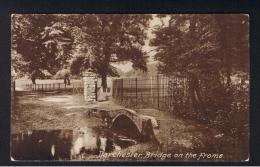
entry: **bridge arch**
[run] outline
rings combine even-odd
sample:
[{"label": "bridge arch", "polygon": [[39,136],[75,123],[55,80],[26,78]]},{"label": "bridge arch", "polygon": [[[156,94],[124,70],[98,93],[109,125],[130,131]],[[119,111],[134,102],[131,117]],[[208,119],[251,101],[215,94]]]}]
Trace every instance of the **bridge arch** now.
[{"label": "bridge arch", "polygon": [[141,136],[141,130],[138,126],[134,121],[133,119],[132,119],[127,115],[123,113],[119,113],[112,119],[111,124],[111,128],[115,131],[120,133],[128,137],[139,139]]}]

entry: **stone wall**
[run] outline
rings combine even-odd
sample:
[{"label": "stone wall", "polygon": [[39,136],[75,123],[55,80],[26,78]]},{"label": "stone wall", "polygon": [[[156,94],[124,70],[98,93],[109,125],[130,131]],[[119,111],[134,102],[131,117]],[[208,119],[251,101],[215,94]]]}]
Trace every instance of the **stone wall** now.
[{"label": "stone wall", "polygon": [[97,75],[95,73],[91,72],[86,72],[83,74],[84,90],[84,97],[85,101],[89,102],[93,102],[96,101],[96,91]]}]

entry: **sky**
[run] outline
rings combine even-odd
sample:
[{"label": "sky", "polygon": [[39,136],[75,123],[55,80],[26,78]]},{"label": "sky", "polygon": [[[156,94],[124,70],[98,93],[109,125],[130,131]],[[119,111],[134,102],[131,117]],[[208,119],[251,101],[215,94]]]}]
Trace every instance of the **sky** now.
[{"label": "sky", "polygon": [[[143,50],[148,53],[149,56],[147,64],[153,63],[155,62],[154,57],[156,51],[154,51],[155,47],[148,46],[151,39],[155,37],[155,36],[152,32],[155,27],[162,24],[162,22],[157,16],[156,18],[156,14],[151,15],[153,16],[152,20],[150,22],[149,27],[147,31],[147,34],[148,38],[145,42],[145,45],[143,46]],[[118,68],[124,72],[127,72],[131,70],[132,68],[132,63],[130,62],[120,62],[122,63],[117,63],[111,64],[114,66]],[[167,17],[164,21],[165,22],[167,21]]]}]

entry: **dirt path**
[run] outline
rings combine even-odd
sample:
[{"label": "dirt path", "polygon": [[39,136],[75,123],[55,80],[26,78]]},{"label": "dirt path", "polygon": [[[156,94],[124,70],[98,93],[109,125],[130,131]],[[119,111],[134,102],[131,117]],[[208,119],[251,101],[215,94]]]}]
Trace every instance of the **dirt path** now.
[{"label": "dirt path", "polygon": [[81,97],[71,95],[71,94],[65,95],[67,94],[56,94],[55,92],[50,94],[28,93],[16,96],[16,101],[13,113],[14,116],[12,120],[11,132],[15,133],[28,130],[39,129],[79,129],[83,127],[89,127],[93,126],[97,123],[98,119],[94,118],[88,119],[86,112],[87,112],[86,105],[84,105],[84,102]]},{"label": "dirt path", "polygon": [[[123,150],[123,152],[138,152],[146,155],[147,151],[152,152],[171,153],[172,157],[171,160],[213,161],[234,160],[243,160],[247,159],[248,146],[247,145],[245,139],[237,139],[201,124],[189,120],[185,120],[173,116],[166,112],[159,111],[154,109],[140,109],[136,111],[141,114],[153,116],[160,122],[160,126],[159,130],[156,130],[156,136],[161,144],[147,143],[135,145]],[[23,93],[16,96],[16,101],[13,113],[14,117],[12,119],[11,133],[16,133],[36,129],[66,129],[79,130],[82,128],[87,128],[91,129],[101,123],[100,119],[93,117],[89,118],[87,115],[87,109],[92,105],[86,105],[82,97],[68,94],[54,92],[49,94],[31,93]],[[197,158],[201,153],[212,154],[223,154],[222,158]],[[109,109],[119,107],[121,107],[111,102],[98,103],[99,106],[107,107]],[[198,154],[194,157],[185,157],[187,153]],[[109,160],[121,160],[123,159],[110,157]],[[160,158],[150,158],[150,159],[160,160]],[[181,153],[183,157],[178,157]],[[176,158],[172,156],[176,154]],[[94,159],[99,157],[93,157]]]}]

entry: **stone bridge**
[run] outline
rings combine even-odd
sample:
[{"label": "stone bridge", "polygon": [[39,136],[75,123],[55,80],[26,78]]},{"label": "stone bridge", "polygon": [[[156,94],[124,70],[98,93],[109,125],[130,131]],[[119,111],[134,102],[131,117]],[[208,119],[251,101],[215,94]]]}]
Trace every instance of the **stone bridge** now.
[{"label": "stone bridge", "polygon": [[154,133],[154,129],[158,129],[159,127],[157,120],[154,117],[145,115],[139,114],[134,110],[126,108],[115,109],[111,110],[104,108],[94,107],[96,108],[91,108],[88,113],[90,115],[88,116],[95,115],[101,118],[108,127],[114,129],[121,129],[125,131],[125,133],[131,134],[135,135],[131,137],[136,137],[146,139],[152,139],[155,137]]}]

